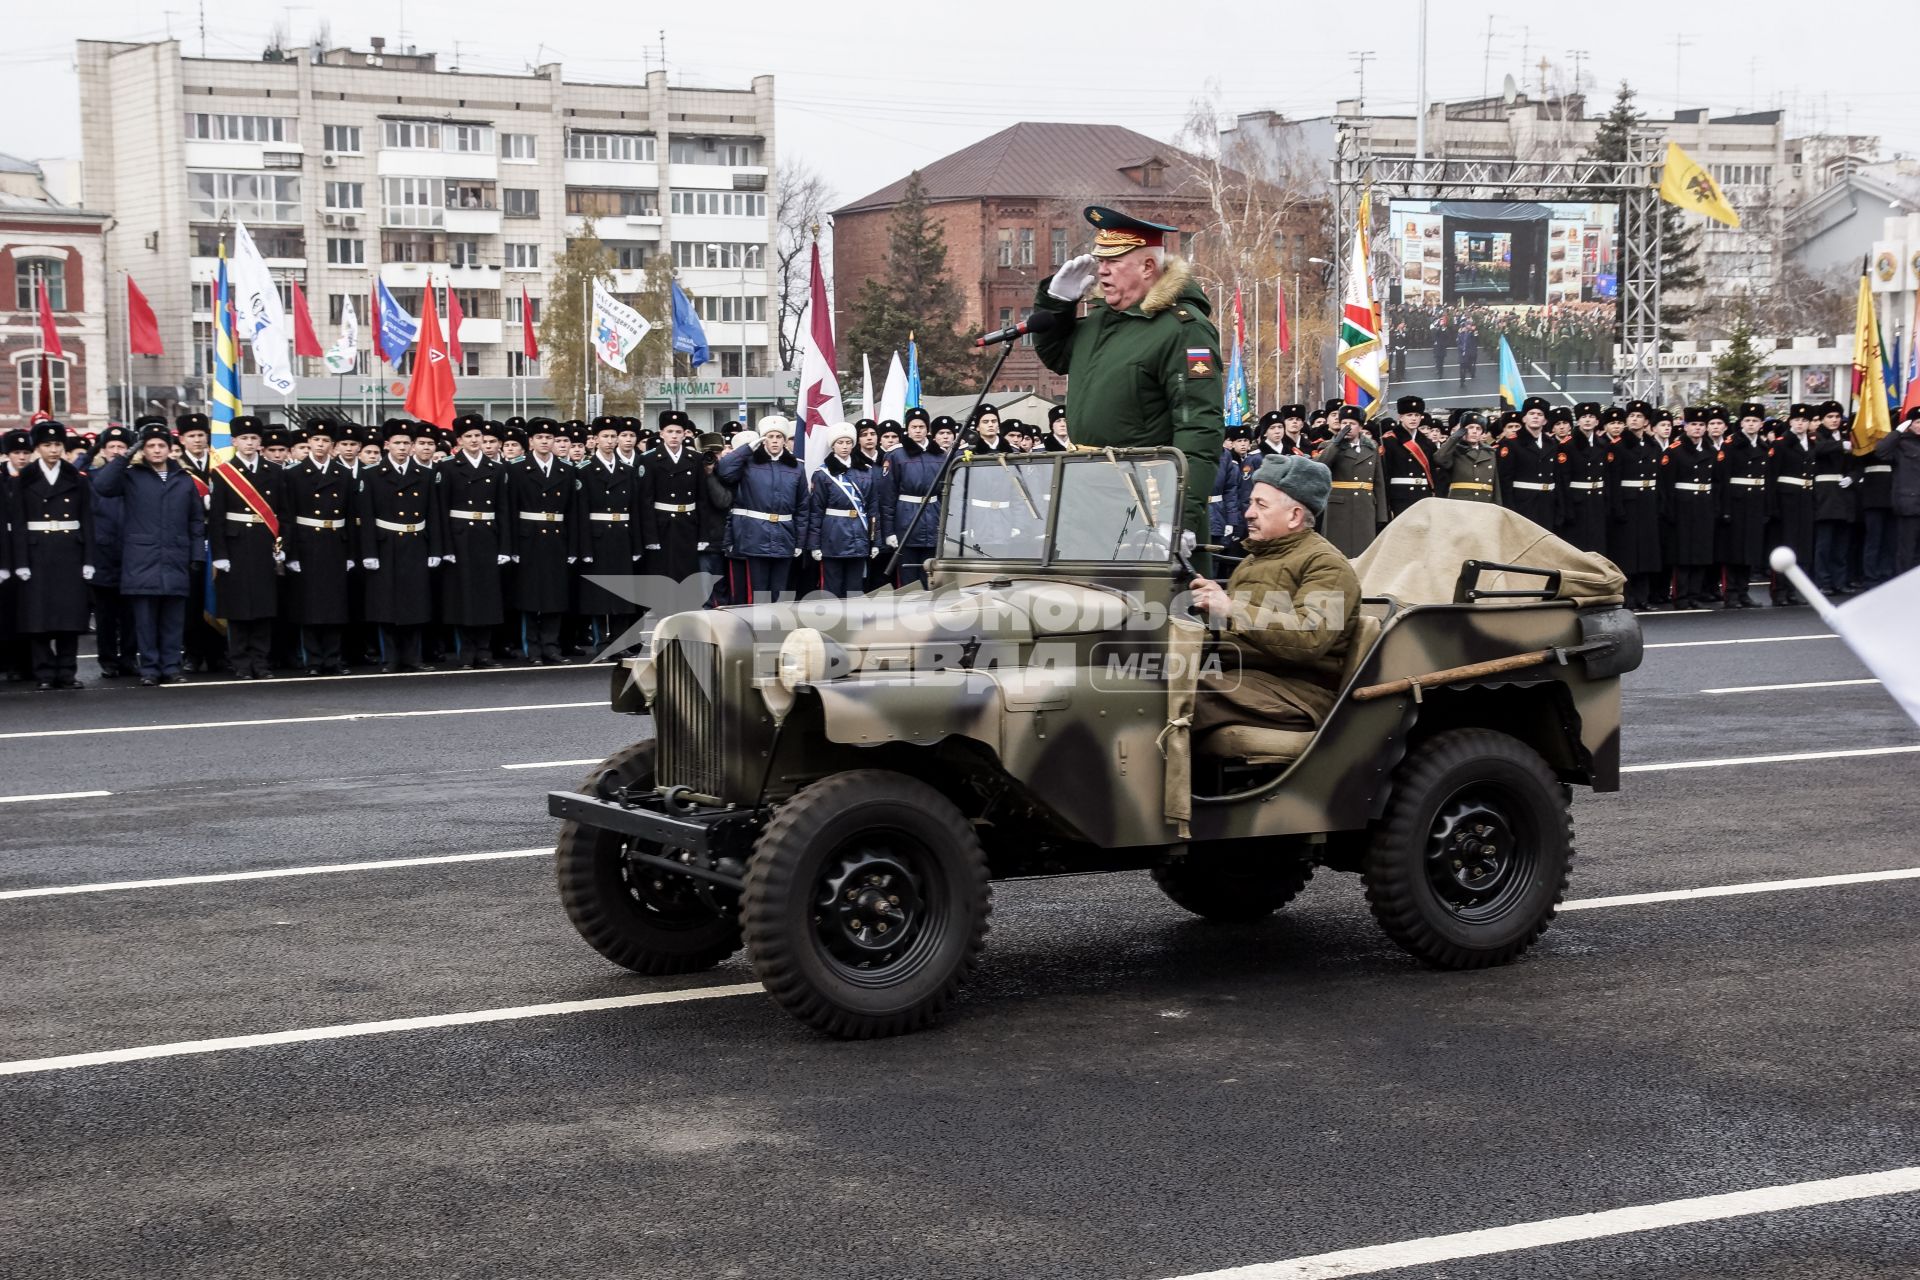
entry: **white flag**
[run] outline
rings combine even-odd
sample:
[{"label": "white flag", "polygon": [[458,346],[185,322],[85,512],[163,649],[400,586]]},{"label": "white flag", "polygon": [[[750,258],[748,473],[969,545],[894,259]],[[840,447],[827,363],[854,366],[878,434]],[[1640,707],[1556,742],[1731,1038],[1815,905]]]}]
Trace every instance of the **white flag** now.
[{"label": "white flag", "polygon": [[1920,617],[1920,569],[1914,569],[1835,607],[1828,620],[1915,724],[1920,724],[1920,668],[1913,660],[1914,621]]},{"label": "white flag", "polygon": [[863,352],[863,375],[860,412],[861,419],[873,419],[873,382],[870,358]]},{"label": "white flag", "polygon": [[291,396],[295,387],[289,359],[289,327],[278,287],[244,224],[235,223],[235,252],[231,274],[232,294],[237,334],[248,340],[261,381],[282,397]]},{"label": "white flag", "polygon": [[345,374],[353,372],[357,365],[357,348],[358,326],[352,295],[343,298],[343,309],[337,341],[324,357],[326,368],[336,374]]},{"label": "white flag", "polygon": [[611,367],[625,371],[627,360],[652,327],[651,323],[610,293],[602,283],[596,282],[593,289],[592,339],[594,348],[600,359]]},{"label": "white flag", "polygon": [[891,420],[897,424],[902,422],[906,408],[906,390],[907,378],[897,349],[892,356],[883,387],[878,412],[878,420],[883,422]]}]

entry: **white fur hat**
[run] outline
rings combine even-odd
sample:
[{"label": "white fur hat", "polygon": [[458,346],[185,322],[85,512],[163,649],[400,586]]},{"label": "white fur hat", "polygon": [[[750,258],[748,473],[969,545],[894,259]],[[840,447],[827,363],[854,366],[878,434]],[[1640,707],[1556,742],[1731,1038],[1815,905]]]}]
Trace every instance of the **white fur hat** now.
[{"label": "white fur hat", "polygon": [[777,414],[769,414],[760,419],[756,428],[758,435],[763,438],[768,432],[778,431],[790,442],[794,436],[793,424],[788,418]]},{"label": "white fur hat", "polygon": [[750,429],[744,429],[734,434],[729,445],[729,449],[738,449],[742,447],[750,447],[758,444],[760,439],[759,433]]},{"label": "white fur hat", "polygon": [[857,432],[852,424],[845,422],[839,422],[826,428],[824,434],[824,443],[829,449],[837,439],[846,439],[852,441],[857,440]]}]

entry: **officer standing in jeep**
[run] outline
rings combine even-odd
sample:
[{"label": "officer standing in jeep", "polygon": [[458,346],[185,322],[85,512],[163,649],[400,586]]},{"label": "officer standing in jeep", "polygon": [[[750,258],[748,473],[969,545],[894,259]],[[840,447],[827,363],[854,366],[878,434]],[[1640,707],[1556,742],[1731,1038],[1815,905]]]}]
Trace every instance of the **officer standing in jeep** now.
[{"label": "officer standing in jeep", "polygon": [[[1074,447],[1085,449],[1172,446],[1186,454],[1188,476],[1183,527],[1197,539],[1206,536],[1210,480],[1218,466],[1225,435],[1219,345],[1209,302],[1183,260],[1165,254],[1164,236],[1179,229],[1135,218],[1108,207],[1088,206],[1084,216],[1096,229],[1093,251],[1071,259],[1037,289],[1036,307],[1059,315],[1061,324],[1035,336],[1035,349],[1048,369],[1071,377]],[[1077,316],[1080,298],[1097,281],[1099,295],[1084,318]]]}]

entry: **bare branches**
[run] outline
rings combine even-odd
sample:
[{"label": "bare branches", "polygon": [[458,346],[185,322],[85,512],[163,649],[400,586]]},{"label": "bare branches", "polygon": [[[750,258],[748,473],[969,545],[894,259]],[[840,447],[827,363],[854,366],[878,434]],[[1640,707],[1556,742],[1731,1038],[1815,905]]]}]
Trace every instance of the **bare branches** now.
[{"label": "bare branches", "polygon": [[781,370],[792,370],[799,356],[800,343],[799,324],[807,305],[810,280],[810,249],[815,238],[826,230],[827,212],[835,193],[820,174],[800,159],[782,160],[776,175],[775,217],[776,225],[775,259],[778,351]]}]

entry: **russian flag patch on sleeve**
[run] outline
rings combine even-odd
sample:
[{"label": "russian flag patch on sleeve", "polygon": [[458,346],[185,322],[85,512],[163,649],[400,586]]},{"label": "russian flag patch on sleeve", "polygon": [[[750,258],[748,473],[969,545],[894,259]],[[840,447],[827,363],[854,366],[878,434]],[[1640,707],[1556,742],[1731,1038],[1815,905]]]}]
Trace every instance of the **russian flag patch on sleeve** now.
[{"label": "russian flag patch on sleeve", "polygon": [[1213,377],[1217,362],[1213,352],[1207,348],[1188,348],[1187,352],[1188,374],[1189,378]]}]

